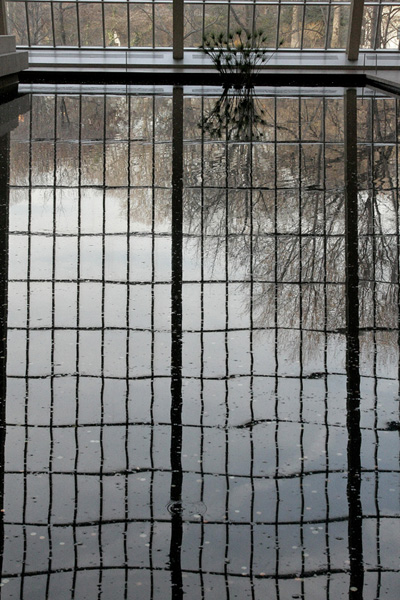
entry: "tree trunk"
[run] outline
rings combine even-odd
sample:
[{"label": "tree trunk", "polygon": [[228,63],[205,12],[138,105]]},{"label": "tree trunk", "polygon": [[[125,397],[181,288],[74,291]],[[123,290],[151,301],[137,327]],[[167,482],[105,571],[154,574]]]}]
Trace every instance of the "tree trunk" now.
[{"label": "tree trunk", "polygon": [[341,48],[341,11],[341,7],[334,7],[333,12],[332,30],[330,48]]},{"label": "tree trunk", "polygon": [[291,47],[294,48],[300,48],[301,42],[301,35],[300,26],[302,10],[302,6],[294,5],[292,13],[292,24]]}]

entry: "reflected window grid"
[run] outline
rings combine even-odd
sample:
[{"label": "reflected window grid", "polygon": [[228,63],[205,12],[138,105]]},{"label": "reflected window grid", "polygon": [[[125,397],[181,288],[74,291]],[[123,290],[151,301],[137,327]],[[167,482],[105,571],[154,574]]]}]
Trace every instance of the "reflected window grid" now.
[{"label": "reflected window grid", "polygon": [[[147,105],[145,143],[151,165],[147,188],[135,184],[147,176],[145,165],[132,164],[137,133],[132,107],[139,99],[127,95],[128,116],[121,131],[112,127],[120,106],[107,96],[46,96],[33,98],[33,116],[22,137],[12,137],[12,150],[28,168],[16,173],[11,188],[18,222],[27,225],[10,231],[15,250],[9,286],[26,289],[26,314],[13,315],[18,325],[9,324],[9,394],[7,484],[24,500],[5,514],[5,531],[21,545],[21,594],[29,590],[34,577],[47,592],[61,576],[61,566],[75,594],[85,585],[102,585],[111,570],[126,598],[137,583],[160,590],[167,568],[165,540],[169,518],[165,506],[157,506],[157,490],[169,489],[168,434],[170,426],[164,391],[169,388],[167,307],[170,282],[164,259],[170,244],[168,226],[170,177],[157,169],[157,158],[170,156],[170,131],[158,129],[157,112],[170,108],[170,98],[153,97]],[[318,132],[307,131],[307,111],[320,110],[327,124],[334,99],[265,98],[275,123],[267,142],[213,142],[195,132],[184,141],[184,152],[194,150],[201,182],[191,180],[194,170],[185,173],[185,194],[194,196],[186,214],[184,296],[198,299],[198,313],[184,315],[184,475],[187,487],[183,565],[188,584],[195,580],[206,598],[211,580],[224,596],[239,577],[254,598],[263,581],[272,581],[271,594],[285,594],[288,578],[298,580],[296,592],[306,594],[308,573],[316,568],[307,551],[317,538],[322,557],[317,574],[328,599],[337,573],[346,573],[346,564],[337,563],[338,555],[346,556],[346,472],[344,407],[330,402],[345,385],[345,370],[340,355],[342,330],[330,324],[330,310],[340,315],[343,274],[329,271],[330,253],[342,257],[344,234],[338,217],[343,189],[332,184],[329,172],[337,163],[337,140],[328,139],[325,126]],[[376,531],[375,568],[370,575],[378,599],[386,568],[379,536],[394,516],[380,507],[380,497],[399,465],[380,466],[380,448],[385,445],[379,395],[392,394],[399,374],[387,357],[388,346],[398,353],[398,302],[389,327],[382,312],[398,289],[398,266],[397,155],[397,104],[392,98],[358,100],[371,134],[359,143],[360,157],[376,165],[363,191],[373,206],[361,219],[360,247],[373,250],[371,262],[361,273],[361,293],[372,306],[372,316],[366,312],[363,384],[373,399],[361,430],[375,450],[362,458],[367,500],[363,518]],[[108,194],[112,192],[127,205],[123,216],[113,213],[115,231],[107,231]],[[221,147],[222,185],[212,179],[209,148]],[[54,116],[46,136],[35,134],[34,121],[44,109]],[[261,180],[259,152],[271,152],[272,179]],[[308,184],[307,157],[315,164],[325,157],[321,179]],[[84,161],[88,146],[90,158],[101,157],[101,169],[88,174]],[[311,299],[320,302],[321,320],[317,326],[307,311]],[[92,223],[83,220],[86,192],[93,192]],[[284,198],[293,210],[293,223],[288,229],[280,210]],[[321,278],[311,261],[320,246],[326,275]],[[394,130],[382,128],[383,107],[395,116]],[[250,549],[246,565],[234,551],[245,540]],[[63,213],[75,204],[76,225],[64,224]],[[62,145],[77,145],[73,169]],[[318,223],[311,221],[310,203],[321,202]],[[266,327],[261,309],[267,297],[272,318]],[[202,99],[190,98],[196,116],[206,109]],[[143,217],[140,193],[144,190],[152,206]],[[114,539],[121,539],[116,563],[108,548]],[[235,193],[244,209],[236,216],[230,208]],[[270,547],[271,565],[260,562],[261,548]],[[277,165],[283,155],[292,168],[291,177]],[[150,300],[150,314],[134,315],[134,310]],[[242,296],[249,318],[234,304],[236,295]],[[290,106],[294,116],[291,124],[279,119]],[[74,129],[74,117],[93,128],[87,136],[84,126]],[[200,222],[189,211],[200,198]],[[94,555],[100,567],[86,580]],[[239,260],[244,248],[253,258],[243,265]],[[206,316],[214,302],[222,308],[215,316]],[[85,252],[96,268],[85,272]],[[72,194],[65,208],[60,205],[65,190]],[[113,278],[107,264],[122,265]],[[314,448],[316,426],[323,437]],[[44,302],[50,321],[42,324]],[[44,160],[43,174],[32,167]],[[250,405],[240,402],[240,386]],[[212,518],[203,516],[204,507],[210,507]],[[16,576],[4,564],[4,576]],[[243,492],[252,500],[242,505]],[[386,160],[373,162],[377,152]],[[280,267],[289,253],[286,269]],[[312,501],[319,495],[319,509]]]}]

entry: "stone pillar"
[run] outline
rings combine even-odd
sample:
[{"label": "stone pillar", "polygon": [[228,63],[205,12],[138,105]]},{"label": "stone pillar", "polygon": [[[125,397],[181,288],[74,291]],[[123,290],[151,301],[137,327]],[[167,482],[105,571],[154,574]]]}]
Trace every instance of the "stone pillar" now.
[{"label": "stone pillar", "polygon": [[183,38],[184,34],[184,0],[174,0],[173,5],[173,59],[183,59],[184,51],[184,42]]},{"label": "stone pillar", "polygon": [[0,35],[7,35],[7,24],[6,11],[5,0],[0,0]]}]

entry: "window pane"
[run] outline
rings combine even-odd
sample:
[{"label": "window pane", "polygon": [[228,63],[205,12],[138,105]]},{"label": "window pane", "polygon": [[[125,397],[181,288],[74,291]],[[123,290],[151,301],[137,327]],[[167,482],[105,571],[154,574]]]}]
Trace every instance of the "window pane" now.
[{"label": "window pane", "polygon": [[217,32],[227,32],[227,23],[228,5],[205,5],[205,33]]},{"label": "window pane", "polygon": [[347,43],[348,22],[349,16],[349,6],[334,6],[336,7],[331,7],[328,43],[328,48],[345,48]]},{"label": "window pane", "polygon": [[30,37],[30,45],[38,45],[53,46],[53,39],[51,18],[50,3],[46,2],[28,2],[28,13]]},{"label": "window pane", "polygon": [[202,40],[203,7],[202,5],[190,4],[185,4],[184,39],[184,43],[186,47],[197,47],[201,44]]},{"label": "window pane", "polygon": [[292,6],[282,6],[280,24],[280,39],[283,40],[282,47],[289,48],[300,48],[301,44],[301,33],[302,25],[303,7],[297,5]]},{"label": "window pane", "polygon": [[135,3],[129,5],[130,31],[130,47],[153,47],[153,20],[152,5],[145,3]]},{"label": "window pane", "polygon": [[168,4],[155,4],[155,47],[172,47],[172,30],[173,26],[172,11],[172,3]]},{"label": "window pane", "polygon": [[57,2],[53,4],[55,35],[55,43],[59,46],[78,46],[77,21],[76,3],[71,3]]},{"label": "window pane", "polygon": [[28,39],[26,17],[25,3],[19,2],[6,2],[7,13],[8,23],[8,28],[10,35],[14,35],[16,38],[16,45],[28,45]]},{"label": "window pane", "polygon": [[106,46],[117,46],[127,47],[128,43],[127,14],[127,4],[115,3],[108,4],[105,4],[105,27],[106,41],[105,39]]},{"label": "window pane", "polygon": [[328,8],[324,6],[313,5],[315,6],[306,6],[303,40],[303,48],[325,48],[326,32],[326,28]]},{"label": "window pane", "polygon": [[251,4],[239,6],[237,5],[230,5],[230,30],[233,31],[238,28],[244,29],[250,31],[254,30],[253,29],[255,6]]},{"label": "window pane", "polygon": [[381,8],[380,35],[377,44],[377,48],[394,49],[399,49],[399,43],[397,37],[397,32],[400,25],[400,8],[397,6],[385,6]]},{"label": "window pane", "polygon": [[101,5],[96,3],[85,3],[79,5],[80,34],[81,38],[81,46],[95,46],[102,47],[104,46],[103,39],[103,22]]},{"label": "window pane", "polygon": [[360,48],[374,48],[376,31],[376,22],[378,14],[379,7],[365,7],[364,10],[363,22],[361,34]]},{"label": "window pane", "polygon": [[276,44],[276,36],[277,20],[278,8],[275,6],[258,6],[256,9],[256,27],[257,29],[261,28],[267,37],[266,46],[267,47],[275,48]]}]

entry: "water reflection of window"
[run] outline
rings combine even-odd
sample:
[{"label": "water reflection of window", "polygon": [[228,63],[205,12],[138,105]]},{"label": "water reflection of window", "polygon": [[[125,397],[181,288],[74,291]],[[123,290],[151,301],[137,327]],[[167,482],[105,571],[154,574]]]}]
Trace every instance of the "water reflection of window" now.
[{"label": "water reflection of window", "polygon": [[[109,96],[100,94],[52,95],[33,95],[32,121],[27,117],[11,138],[10,300],[8,350],[8,423],[5,526],[7,556],[25,554],[25,566],[11,582],[26,594],[64,584],[76,594],[98,594],[98,588],[135,594],[140,586],[149,597],[170,592],[171,477],[170,448],[171,227],[172,101],[170,94]],[[182,500],[180,514],[184,527],[180,567],[184,589],[228,598],[229,590],[279,597],[307,595],[315,581],[325,598],[338,586],[348,588],[348,520],[344,289],[344,257],[343,91],[333,91],[329,97],[260,94],[268,119],[263,142],[209,141],[197,125],[216,98],[184,95],[184,126],[182,336]],[[394,431],[385,431],[397,408],[397,219],[395,185],[398,164],[388,161],[395,138],[395,99],[365,97],[358,100],[358,115],[368,126],[359,144],[361,290],[361,411],[364,526],[375,533],[364,547],[368,581],[378,598],[381,584],[395,572],[390,531],[396,528],[392,490],[398,467],[393,451]],[[365,160],[379,156],[371,177],[364,171]],[[12,571],[6,561],[4,577]]]}]

